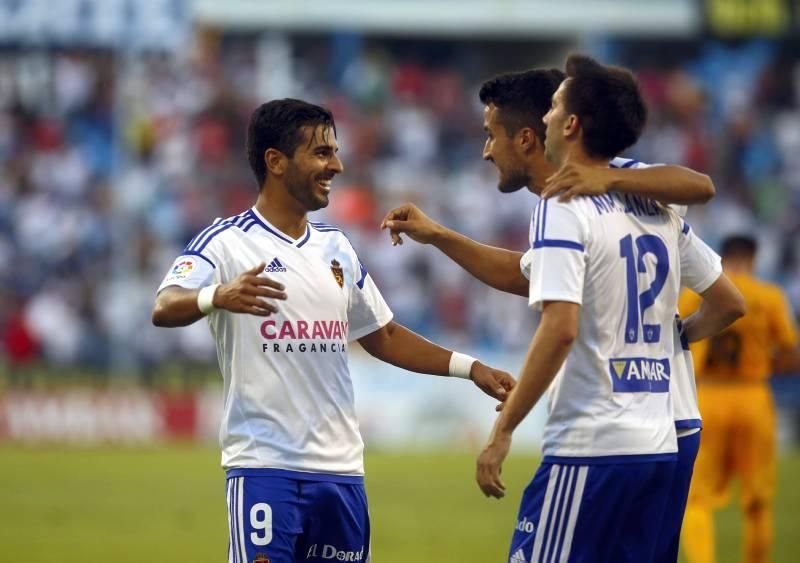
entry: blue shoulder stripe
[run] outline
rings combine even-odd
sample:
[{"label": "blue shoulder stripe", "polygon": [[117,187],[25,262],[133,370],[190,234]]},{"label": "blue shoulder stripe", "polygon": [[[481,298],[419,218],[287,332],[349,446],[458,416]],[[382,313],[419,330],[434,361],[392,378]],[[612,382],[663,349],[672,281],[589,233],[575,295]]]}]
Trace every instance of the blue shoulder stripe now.
[{"label": "blue shoulder stripe", "polygon": [[340,228],[333,225],[328,224],[319,222],[313,222],[309,221],[308,223],[314,228],[318,230],[341,230]]},{"label": "blue shoulder stripe", "polygon": [[550,239],[546,238],[546,228],[548,205],[548,200],[544,199],[539,202],[534,213],[534,232],[535,236],[532,248],[535,249],[551,247],[552,248],[562,248],[576,250],[583,252],[585,248],[583,244],[574,241],[558,239]]},{"label": "blue shoulder stripe", "polygon": [[206,237],[204,241],[198,242],[191,250],[197,252],[202,252],[205,247],[219,234],[223,232],[234,225],[234,223],[224,222],[215,230],[209,233]]},{"label": "blue shoulder stripe", "polygon": [[545,248],[546,247],[562,248],[582,251],[586,250],[582,244],[573,241],[557,239],[549,239],[545,240],[541,240],[534,242],[533,249]]},{"label": "blue shoulder stripe", "polygon": [[185,251],[180,255],[196,256],[202,259],[208,263],[214,268],[216,269],[216,267],[214,263],[208,258],[202,254],[198,252],[190,251]]},{"label": "blue shoulder stripe", "polygon": [[247,212],[224,220],[217,220],[210,226],[205,229],[187,245],[186,250],[201,252],[204,247],[218,234],[231,226],[240,226],[247,218]]},{"label": "blue shoulder stripe", "polygon": [[311,224],[311,227],[315,229],[316,231],[321,232],[335,232],[333,231],[344,232],[339,229],[339,228],[331,226],[326,225],[322,226],[314,225],[316,224]]},{"label": "blue shoulder stripe", "polygon": [[194,237],[188,243],[185,248],[189,248],[197,241],[212,229],[220,223],[224,219],[220,218],[215,218],[211,225],[208,226],[202,230]]},{"label": "blue shoulder stripe", "polygon": [[544,199],[541,199],[538,204],[534,212],[534,241],[539,241],[544,240],[545,236],[546,218],[548,200]]},{"label": "blue shoulder stripe", "polygon": [[542,215],[541,237],[539,238],[542,240],[546,240],[546,224],[548,205],[548,200],[544,200]]}]

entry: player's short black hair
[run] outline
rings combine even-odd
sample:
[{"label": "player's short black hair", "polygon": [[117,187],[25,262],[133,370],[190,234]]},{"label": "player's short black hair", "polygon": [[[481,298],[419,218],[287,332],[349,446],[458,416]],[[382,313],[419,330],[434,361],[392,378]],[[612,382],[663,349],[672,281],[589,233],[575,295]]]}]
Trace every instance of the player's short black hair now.
[{"label": "player's short black hair", "polygon": [[542,143],[545,138],[545,126],[542,120],[549,109],[552,96],[564,78],[564,73],[558,69],[536,69],[499,75],[484,82],[479,91],[480,101],[486,105],[493,104],[501,110],[498,114],[498,122],[502,125],[509,136],[513,136],[523,127],[531,127]]},{"label": "player's short black hair", "polygon": [[641,134],[647,119],[647,109],[636,78],[629,70],[619,67],[603,65],[590,57],[583,55],[573,54],[568,57],[566,64],[566,74],[569,81],[566,87],[564,99],[566,113],[576,115],[582,128],[584,148],[590,156],[611,159],[636,142]]},{"label": "player's short black hair", "polygon": [[329,127],[337,131],[332,113],[326,108],[297,99],[286,98],[269,101],[256,108],[251,116],[247,132],[246,148],[249,164],[257,180],[260,189],[267,177],[267,170],[263,155],[268,148],[275,148],[291,159],[303,138],[301,128],[307,126],[317,127],[322,126]]},{"label": "player's short black hair", "polygon": [[724,258],[754,258],[757,251],[757,243],[754,237],[747,235],[732,235],[723,240],[721,247],[721,256]]}]

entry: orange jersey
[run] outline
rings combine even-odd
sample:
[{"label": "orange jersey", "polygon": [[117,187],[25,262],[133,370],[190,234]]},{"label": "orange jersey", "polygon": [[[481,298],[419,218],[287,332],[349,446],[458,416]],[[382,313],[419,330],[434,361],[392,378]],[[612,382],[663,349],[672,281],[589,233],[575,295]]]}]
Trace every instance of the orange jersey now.
[{"label": "orange jersey", "polygon": [[[723,332],[713,337],[691,344],[697,380],[750,382],[767,380],[771,372],[773,357],[776,350],[793,348],[797,342],[797,333],[788,304],[783,292],[778,286],[761,281],[751,276],[738,274],[728,276],[744,297],[747,309],[746,314]],[[679,301],[679,310],[682,318],[686,318],[700,306],[701,296],[685,290]]]}]

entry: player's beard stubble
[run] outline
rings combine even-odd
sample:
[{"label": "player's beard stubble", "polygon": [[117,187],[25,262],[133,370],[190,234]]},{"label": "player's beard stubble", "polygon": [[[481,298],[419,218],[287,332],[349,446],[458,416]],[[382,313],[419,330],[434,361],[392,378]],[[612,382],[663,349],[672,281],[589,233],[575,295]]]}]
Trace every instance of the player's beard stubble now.
[{"label": "player's beard stubble", "polygon": [[525,170],[519,169],[513,169],[506,173],[500,172],[500,177],[498,181],[498,190],[502,193],[511,193],[529,185],[532,180]]},{"label": "player's beard stubble", "polygon": [[310,212],[318,210],[325,207],[329,204],[329,196],[318,187],[318,182],[324,180],[331,179],[333,175],[325,172],[316,174],[312,173],[304,173],[295,165],[291,165],[287,171],[285,182],[286,188],[289,194],[306,208]]}]

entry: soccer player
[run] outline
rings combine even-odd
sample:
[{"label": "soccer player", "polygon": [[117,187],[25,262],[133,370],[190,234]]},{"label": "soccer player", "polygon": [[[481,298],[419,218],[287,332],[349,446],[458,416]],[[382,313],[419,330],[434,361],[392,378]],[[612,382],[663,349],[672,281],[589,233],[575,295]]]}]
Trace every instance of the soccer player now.
[{"label": "soccer player", "polygon": [[[745,517],[744,558],[745,563],[768,562],[772,539],[772,506],[776,475],[776,426],[774,406],[768,381],[776,353],[796,348],[798,339],[787,300],[779,287],[758,279],[753,275],[757,246],[753,237],[733,235],[722,243],[722,267],[744,296],[747,306],[747,314],[722,333],[692,345],[697,374],[699,406],[704,418],[703,443],[698,456],[686,511],[683,537],[686,555],[690,563],[711,563],[715,561],[713,511],[727,502],[731,480],[738,475],[741,481],[741,507]],[[686,291],[681,297],[680,310],[684,316],[696,310],[700,299]]]},{"label": "soccer player", "polygon": [[[484,494],[501,498],[506,491],[499,474],[511,444],[513,431],[552,383],[543,441],[544,460],[523,496],[518,519],[533,523],[534,534],[514,533],[510,553],[510,561],[589,561],[638,562],[654,560],[678,448],[669,388],[675,310],[681,281],[703,295],[714,285],[724,288],[731,283],[708,267],[710,251],[696,238],[687,236],[677,215],[650,199],[612,192],[604,196],[579,197],[567,202],[541,200],[535,213],[530,261],[529,304],[542,313],[540,323],[532,340],[516,389],[511,393],[478,460],[477,480]],[[571,56],[567,62],[567,79],[558,87],[546,116],[545,157],[557,166],[569,161],[606,170],[616,154],[635,143],[645,123],[646,109],[634,77],[626,70],[600,65],[589,57]],[[725,326],[740,314],[738,303],[720,315],[718,310],[687,325],[689,339]]]},{"label": "soccer player", "polygon": [[[484,127],[488,134],[483,157],[494,163],[500,173],[499,190],[505,194],[526,186],[533,192],[548,197],[559,194],[560,199],[566,201],[577,195],[603,195],[610,189],[673,203],[703,203],[714,195],[713,185],[707,176],[679,166],[652,167],[629,159],[614,158],[609,167],[599,168],[576,162],[567,162],[557,169],[544,156],[545,127],[542,118],[549,108],[552,96],[565,75],[557,69],[539,69],[499,76],[483,83],[479,98],[486,105]],[[402,244],[401,232],[417,242],[434,245],[478,279],[499,290],[528,297],[531,255],[483,245],[432,221],[413,204],[407,204],[388,212],[382,226],[389,229],[394,244]],[[699,445],[700,416],[697,406],[692,363],[686,342],[679,337],[679,320],[673,331],[675,355],[672,359],[670,384],[679,449],[679,456],[669,494],[671,500],[654,562],[676,562],[681,525],[695,458]],[[714,303],[715,298],[726,299],[725,292],[708,291],[705,297],[713,305],[725,309],[726,303]],[[709,253],[709,266],[718,278],[721,270],[715,256]],[[693,237],[694,233],[687,231],[686,236]],[[535,238],[532,227],[531,243]]]},{"label": "soccer player", "polygon": [[410,371],[471,379],[485,392],[501,401],[513,386],[511,375],[488,367],[468,356],[441,348],[392,321],[392,314],[346,236],[334,226],[308,220],[307,213],[327,206],[333,178],[344,169],[338,157],[334,118],[326,109],[299,100],[287,99],[265,103],[252,113],[247,136],[248,158],[260,189],[254,206],[234,217],[217,221],[199,233],[178,258],[160,286],[152,317],[157,326],[185,326],[208,316],[224,381],[224,408],[220,436],[222,464],[226,471],[231,563],[259,562],[284,563],[324,560],[359,561],[369,560],[369,521],[363,481],[363,444],[358,429],[347,359],[348,342],[357,340],[370,355]]}]

